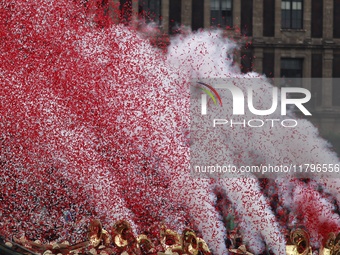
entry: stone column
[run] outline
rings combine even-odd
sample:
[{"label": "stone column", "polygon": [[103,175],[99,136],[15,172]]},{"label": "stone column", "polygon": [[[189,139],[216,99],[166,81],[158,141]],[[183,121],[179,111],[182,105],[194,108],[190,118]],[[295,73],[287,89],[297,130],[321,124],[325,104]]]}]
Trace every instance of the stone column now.
[{"label": "stone column", "polygon": [[323,68],[322,77],[329,78],[331,78],[333,74],[332,75],[333,63],[333,50],[331,49],[325,49],[323,57]]},{"label": "stone column", "polygon": [[211,23],[210,22],[211,9],[210,6],[210,0],[204,0],[204,28],[209,28]]},{"label": "stone column", "polygon": [[303,77],[311,77],[311,64],[312,60],[311,59],[311,53],[312,53],[310,49],[306,49],[308,50],[305,50],[305,52],[303,67]]},{"label": "stone column", "polygon": [[[326,109],[331,109],[332,105],[332,79],[333,72],[332,74],[333,64],[333,50],[331,49],[324,50],[323,67],[323,71],[322,73],[323,77],[328,79],[323,79],[322,90],[322,107]],[[333,39],[333,0],[324,0],[323,5],[323,33],[324,43],[328,44],[332,44]]]},{"label": "stone column", "polygon": [[186,26],[190,26],[191,28],[192,14],[192,0],[182,0],[182,10],[181,17],[182,25]]},{"label": "stone column", "polygon": [[111,18],[112,18],[115,23],[119,23],[119,16],[120,14],[119,9],[120,1],[118,0],[110,0],[109,3],[109,14]]},{"label": "stone column", "polygon": [[305,31],[305,36],[306,38],[310,38],[311,36],[311,0],[307,0],[303,1],[303,28],[306,32]]},{"label": "stone column", "polygon": [[274,33],[275,38],[280,38],[282,37],[281,28],[281,0],[275,0],[275,35]]},{"label": "stone column", "polygon": [[275,49],[274,58],[274,77],[278,78],[282,76],[279,75],[281,75],[280,70],[281,72],[281,49],[277,48]]},{"label": "stone column", "polygon": [[312,65],[311,56],[311,51],[312,50],[308,49],[304,51],[303,63],[302,78],[303,76],[302,83],[302,87],[307,89],[310,91],[312,91],[312,87],[311,72],[311,63]]},{"label": "stone column", "polygon": [[168,33],[169,31],[169,16],[170,0],[162,0],[161,7],[161,11],[162,21],[161,26],[164,33]]},{"label": "stone column", "polygon": [[[281,30],[281,0],[275,0],[275,38],[280,38],[282,37]],[[276,78],[276,75],[275,76]]]},{"label": "stone column", "polygon": [[138,18],[138,0],[132,0],[132,20],[137,20]]},{"label": "stone column", "polygon": [[263,48],[255,48],[254,51],[254,55],[253,64],[254,62],[253,71],[254,71],[260,74],[262,74],[263,70]]},{"label": "stone column", "polygon": [[333,38],[333,0],[323,0],[323,37],[324,39],[328,39]]},{"label": "stone column", "polygon": [[237,28],[241,29],[241,0],[234,0],[233,3],[233,7],[232,5],[233,11],[233,27],[236,28]]},{"label": "stone column", "polygon": [[328,49],[324,51],[323,68],[323,78],[324,76],[322,87],[322,107],[328,109],[332,108],[332,75],[333,55],[333,51],[332,49]]},{"label": "stone column", "polygon": [[263,0],[253,0],[253,36],[254,38],[259,37],[263,37]]}]

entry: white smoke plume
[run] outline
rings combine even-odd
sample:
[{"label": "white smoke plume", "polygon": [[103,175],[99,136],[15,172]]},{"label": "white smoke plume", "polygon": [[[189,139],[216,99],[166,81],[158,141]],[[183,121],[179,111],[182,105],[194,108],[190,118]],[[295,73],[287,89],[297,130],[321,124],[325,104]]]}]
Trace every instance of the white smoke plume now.
[{"label": "white smoke plume", "polygon": [[[260,128],[241,127],[242,125],[231,127],[224,125],[217,127],[217,131],[208,137],[204,136],[205,129],[210,127],[204,126],[195,137],[205,137],[200,140],[192,140],[194,153],[200,154],[200,147],[205,143],[201,141],[208,138],[211,146],[202,147],[201,152],[209,150],[209,156],[217,162],[226,162],[238,167],[246,165],[293,165],[333,163],[338,164],[339,160],[335,154],[330,151],[328,143],[319,137],[318,131],[309,121],[297,118],[289,109],[287,118],[298,119],[298,128],[285,128],[281,125],[265,125]],[[255,73],[242,75],[237,68],[232,65],[231,53],[235,47],[235,43],[223,38],[220,32],[199,32],[183,37],[177,38],[169,48],[168,60],[170,64],[192,79],[200,80],[209,79],[220,83],[222,79],[234,78],[234,85],[242,89],[245,95],[248,87],[252,87],[255,109],[270,109],[273,100],[271,94],[273,87],[265,78]],[[285,254],[285,242],[280,228],[273,213],[258,187],[253,175],[248,178],[222,179],[218,182],[226,191],[228,197],[232,202],[237,211],[241,212],[241,219],[244,237],[253,251],[257,253],[263,250],[263,241],[277,254]],[[223,91],[219,93],[226,108],[211,107],[208,110],[220,114],[223,118],[241,123],[243,118],[247,120],[254,118],[262,120],[265,124],[269,116],[256,116],[247,111],[244,116],[234,116],[229,112],[223,111],[225,108],[232,109],[232,97]],[[330,176],[318,174],[309,175],[317,180],[336,197],[338,197],[339,183]],[[283,117],[277,109],[269,118],[283,121]],[[272,173],[265,174],[254,174],[258,177],[282,178]],[[313,196],[320,208],[325,204],[324,200],[319,196]],[[292,173],[285,173],[285,177],[292,180],[299,175]],[[293,195],[293,202],[296,204],[305,198]],[[325,206],[328,215],[334,215],[330,218],[339,219],[334,213],[328,210],[329,206]],[[214,117],[205,116],[210,126]],[[325,217],[321,215],[319,220],[324,221]],[[201,110],[198,103],[196,109]],[[335,219],[335,227],[339,222]],[[285,193],[280,196],[287,196]],[[285,192],[290,192],[286,188]]]}]

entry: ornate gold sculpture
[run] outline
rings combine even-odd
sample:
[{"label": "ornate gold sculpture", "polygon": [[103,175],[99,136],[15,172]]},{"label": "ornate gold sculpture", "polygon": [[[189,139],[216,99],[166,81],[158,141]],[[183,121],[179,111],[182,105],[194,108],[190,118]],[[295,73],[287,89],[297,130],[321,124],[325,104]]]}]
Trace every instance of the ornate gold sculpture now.
[{"label": "ornate gold sculpture", "polygon": [[243,245],[241,245],[236,249],[229,249],[229,251],[233,254],[240,254],[249,255],[253,255],[253,254],[247,251],[246,246],[242,244]]},{"label": "ornate gold sculpture", "polygon": [[207,255],[211,255],[211,252],[206,242],[201,238],[197,237],[197,241],[198,245],[199,254]]},{"label": "ornate gold sculpture", "polygon": [[312,255],[312,250],[310,246],[309,237],[308,233],[304,230],[300,228],[298,228],[290,232],[291,233],[290,238],[293,245],[286,245],[286,251],[287,255]]},{"label": "ornate gold sculpture", "polygon": [[182,245],[182,241],[180,235],[176,232],[172,230],[168,229],[166,229],[164,225],[161,227],[160,236],[160,241],[162,246],[164,250],[164,252],[158,252],[159,255],[176,254],[183,254]]},{"label": "ornate gold sculpture", "polygon": [[340,255],[340,233],[338,233],[334,241],[334,244],[331,250],[330,255]]},{"label": "ornate gold sculpture", "polygon": [[336,237],[334,233],[335,232],[330,232],[332,233],[329,233],[325,243],[324,242],[324,246],[320,247],[319,254],[322,255],[331,255],[331,252],[333,248],[335,239]]},{"label": "ornate gold sculpture", "polygon": [[151,254],[149,255],[156,254],[156,251],[152,242],[151,241],[146,235],[142,234],[137,237],[138,248],[141,250],[141,254],[144,255]]},{"label": "ornate gold sculpture", "polygon": [[101,223],[100,220],[96,219],[90,222],[88,235],[89,241],[89,245],[94,247],[95,248],[99,247],[100,245],[109,246],[111,242],[111,237],[108,232],[104,229],[103,228]]},{"label": "ornate gold sculpture", "polygon": [[129,232],[131,228],[130,224],[126,221],[122,220],[115,223],[115,224],[113,227],[113,240],[114,244],[118,247],[124,247],[128,245],[127,234],[127,232]]},{"label": "ornate gold sculpture", "polygon": [[140,251],[137,244],[137,241],[133,234],[131,226],[127,221],[123,220],[119,221],[117,221],[114,225],[112,231],[113,238],[113,242],[116,247],[117,251],[118,249],[119,254],[123,254],[124,252],[130,255],[133,254],[140,254]]},{"label": "ornate gold sculpture", "polygon": [[195,232],[189,229],[185,229],[182,234],[183,248],[183,250],[186,254],[191,255],[197,255],[199,250],[198,249],[198,244],[196,234]]}]

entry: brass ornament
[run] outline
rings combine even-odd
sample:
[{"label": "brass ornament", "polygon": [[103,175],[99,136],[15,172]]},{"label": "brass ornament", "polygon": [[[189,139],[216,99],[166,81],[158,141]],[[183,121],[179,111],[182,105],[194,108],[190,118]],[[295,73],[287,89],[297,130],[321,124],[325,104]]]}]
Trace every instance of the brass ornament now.
[{"label": "brass ornament", "polygon": [[234,254],[238,254],[249,255],[253,255],[252,253],[248,252],[245,246],[246,245],[241,244],[243,245],[241,245],[236,249],[230,249],[228,250]]},{"label": "brass ornament", "polygon": [[189,255],[197,255],[198,253],[198,245],[196,233],[192,230],[188,229],[185,229],[182,234],[183,250]]},{"label": "brass ornament", "polygon": [[150,239],[144,234],[142,234],[137,237],[137,245],[140,250],[141,250],[142,254],[147,254],[151,252],[155,252],[154,246]]},{"label": "brass ornament", "polygon": [[198,237],[197,236],[198,250],[200,251],[204,254],[206,255],[211,254],[211,252],[207,244],[202,238]]},{"label": "brass ornament", "polygon": [[330,254],[333,255],[340,255],[340,234],[339,232],[334,240],[334,244],[331,250]]},{"label": "brass ornament", "polygon": [[333,248],[336,237],[334,232],[330,232],[332,233],[329,233],[325,244],[325,248],[330,249],[332,249]]},{"label": "brass ornament", "polygon": [[120,220],[115,223],[113,227],[113,240],[114,244],[118,247],[124,247],[128,245],[128,240],[126,240],[124,236],[126,232],[131,230],[131,226],[130,225],[127,221],[123,220]]},{"label": "brass ornament", "polygon": [[171,250],[173,252],[178,251],[182,251],[182,241],[180,235],[176,232],[167,228],[166,230],[164,224],[161,228],[160,237],[160,242],[164,250],[167,251]]},{"label": "brass ornament", "polygon": [[311,250],[309,238],[309,235],[304,229],[298,228],[294,230],[291,233],[290,237],[291,241],[295,247],[295,253],[298,255],[304,255],[311,254]]},{"label": "brass ornament", "polygon": [[102,225],[100,221],[101,220],[95,219],[90,222],[88,233],[89,242],[91,246],[96,247],[100,245],[102,238]]}]

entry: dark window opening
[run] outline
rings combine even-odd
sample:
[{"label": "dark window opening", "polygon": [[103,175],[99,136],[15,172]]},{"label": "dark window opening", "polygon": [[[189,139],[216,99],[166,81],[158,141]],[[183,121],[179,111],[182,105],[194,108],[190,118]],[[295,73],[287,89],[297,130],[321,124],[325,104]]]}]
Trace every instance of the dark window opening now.
[{"label": "dark window opening", "polygon": [[139,19],[143,20],[147,23],[154,23],[158,25],[162,24],[161,23],[161,0],[139,0],[138,10],[139,18]]},{"label": "dark window opening", "polygon": [[274,71],[275,57],[274,53],[263,53],[263,73],[269,78],[273,78],[274,76]]},{"label": "dark window opening", "polygon": [[211,26],[219,27],[224,28],[229,28],[233,26],[232,17],[232,0],[210,0],[211,16]]},{"label": "dark window opening", "polygon": [[333,57],[333,78],[337,78],[338,79],[333,79],[332,97],[332,102],[333,106],[340,106],[340,86],[339,82],[340,74],[340,54],[334,54]]},{"label": "dark window opening", "polygon": [[169,34],[175,34],[180,32],[181,20],[181,0],[170,0],[169,6],[170,4],[169,13]]},{"label": "dark window opening", "polygon": [[248,49],[245,49],[241,51],[241,69],[242,73],[247,73],[252,71],[253,69],[253,53],[252,51]]},{"label": "dark window opening", "polygon": [[[281,58],[281,81],[280,86],[283,87],[302,87],[302,83],[303,65],[303,59],[293,58]],[[301,98],[303,95],[299,93],[290,93],[292,94],[287,94],[288,98]]]},{"label": "dark window opening", "polygon": [[312,37],[316,38],[320,38],[322,37],[323,29],[323,0],[312,0],[312,8],[311,27],[311,33]]},{"label": "dark window opening", "polygon": [[252,36],[253,24],[253,0],[241,0],[241,31],[242,35],[247,36]]},{"label": "dark window opening", "polygon": [[120,4],[119,8],[120,12],[120,22],[126,24],[127,24],[131,21],[132,15],[132,0],[120,0]]},{"label": "dark window opening", "polygon": [[302,69],[303,59],[289,58],[282,58],[281,61],[281,77],[294,78],[302,78]]},{"label": "dark window opening", "polygon": [[192,2],[192,30],[194,31],[204,27],[204,0],[196,0]]},{"label": "dark window opening", "polygon": [[333,24],[333,37],[336,38],[340,38],[340,25],[339,27],[340,21],[340,0],[334,0],[334,7]]},{"label": "dark window opening", "polygon": [[301,0],[283,0],[281,3],[281,27],[284,29],[302,29],[303,27],[303,1]]},{"label": "dark window opening", "polygon": [[263,36],[270,37],[274,36],[275,30],[275,0],[264,0],[263,5]]}]

